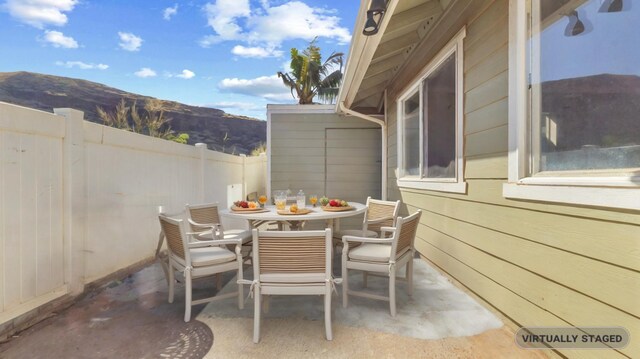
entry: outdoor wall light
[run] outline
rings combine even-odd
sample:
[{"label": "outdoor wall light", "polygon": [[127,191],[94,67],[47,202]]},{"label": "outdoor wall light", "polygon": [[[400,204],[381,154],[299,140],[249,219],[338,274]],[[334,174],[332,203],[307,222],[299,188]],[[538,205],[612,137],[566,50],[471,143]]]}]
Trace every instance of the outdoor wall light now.
[{"label": "outdoor wall light", "polygon": [[585,28],[584,23],[580,20],[578,16],[578,12],[574,10],[566,16],[570,17],[569,18],[569,22],[564,32],[565,36],[575,36],[580,34],[584,32]]},{"label": "outdoor wall light", "polygon": [[386,0],[372,0],[368,11],[367,12],[367,19],[363,31],[363,35],[368,36],[374,35],[379,31],[379,26],[386,10]]},{"label": "outdoor wall light", "polygon": [[599,10],[599,12],[604,13],[621,12],[623,8],[623,0],[605,0],[602,4]]}]

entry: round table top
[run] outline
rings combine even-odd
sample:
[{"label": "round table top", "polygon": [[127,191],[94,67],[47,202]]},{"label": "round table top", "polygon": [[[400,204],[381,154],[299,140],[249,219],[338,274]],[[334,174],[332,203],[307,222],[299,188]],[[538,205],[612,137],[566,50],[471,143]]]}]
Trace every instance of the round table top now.
[{"label": "round table top", "polygon": [[236,219],[256,220],[277,221],[299,221],[322,220],[341,218],[357,215],[365,212],[366,206],[363,204],[355,202],[350,202],[349,205],[355,208],[352,210],[335,212],[325,211],[319,206],[314,208],[310,206],[306,206],[305,208],[313,211],[312,212],[304,215],[281,215],[277,213],[275,206],[270,205],[264,207],[269,211],[261,212],[234,212],[228,209],[222,209],[219,213],[223,216]]}]

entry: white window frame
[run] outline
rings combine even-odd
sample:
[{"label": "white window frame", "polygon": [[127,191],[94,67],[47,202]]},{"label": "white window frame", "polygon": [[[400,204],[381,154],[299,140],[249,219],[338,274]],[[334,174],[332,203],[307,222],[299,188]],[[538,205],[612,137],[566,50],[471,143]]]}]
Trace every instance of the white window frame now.
[{"label": "white window frame", "polygon": [[[414,82],[397,98],[397,142],[398,174],[397,185],[401,188],[421,189],[447,192],[466,193],[467,185],[464,179],[464,165],[463,161],[464,147],[464,129],[463,125],[464,113],[464,57],[463,40],[466,35],[466,28],[462,28],[421,71]],[[456,102],[455,111],[456,153],[455,178],[424,178],[422,171],[424,151],[422,92],[424,80],[432,73],[454,52],[456,64]],[[419,122],[420,140],[420,175],[416,176],[405,175],[403,166],[404,160],[404,102],[417,92],[420,94]]]},{"label": "white window frame", "polygon": [[508,183],[503,184],[503,196],[507,198],[548,202],[604,207],[640,210],[640,175],[623,175],[617,176],[613,173],[621,171],[574,171],[566,176],[543,176],[532,177],[527,174],[530,162],[528,114],[528,78],[526,65],[528,29],[527,1],[517,0],[510,0],[509,5],[509,94],[508,115],[509,137],[508,172]]}]

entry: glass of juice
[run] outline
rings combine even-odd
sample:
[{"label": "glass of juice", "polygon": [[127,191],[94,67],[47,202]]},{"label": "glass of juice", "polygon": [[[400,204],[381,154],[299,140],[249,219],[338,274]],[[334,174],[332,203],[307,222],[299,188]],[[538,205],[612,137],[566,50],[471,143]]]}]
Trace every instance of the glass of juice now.
[{"label": "glass of juice", "polygon": [[265,208],[264,207],[267,201],[267,196],[265,195],[261,195],[260,197],[259,195],[258,201],[259,203],[261,208]]},{"label": "glass of juice", "polygon": [[317,195],[313,194],[314,195],[310,195],[309,200],[313,207],[316,207],[316,203],[318,202],[318,199]]}]

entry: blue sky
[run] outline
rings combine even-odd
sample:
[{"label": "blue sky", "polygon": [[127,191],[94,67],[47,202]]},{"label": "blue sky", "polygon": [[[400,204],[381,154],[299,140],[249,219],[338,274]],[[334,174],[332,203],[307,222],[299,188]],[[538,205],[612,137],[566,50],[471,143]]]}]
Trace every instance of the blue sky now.
[{"label": "blue sky", "polygon": [[0,72],[29,71],[90,80],[131,92],[194,105],[220,108],[230,113],[246,115],[265,119],[265,104],[294,102],[289,91],[274,74],[288,64],[290,47],[302,48],[316,36],[325,57],[332,52],[347,52],[360,1],[320,1],[316,0],[280,1],[218,0],[202,1],[126,0],[0,0]]}]

